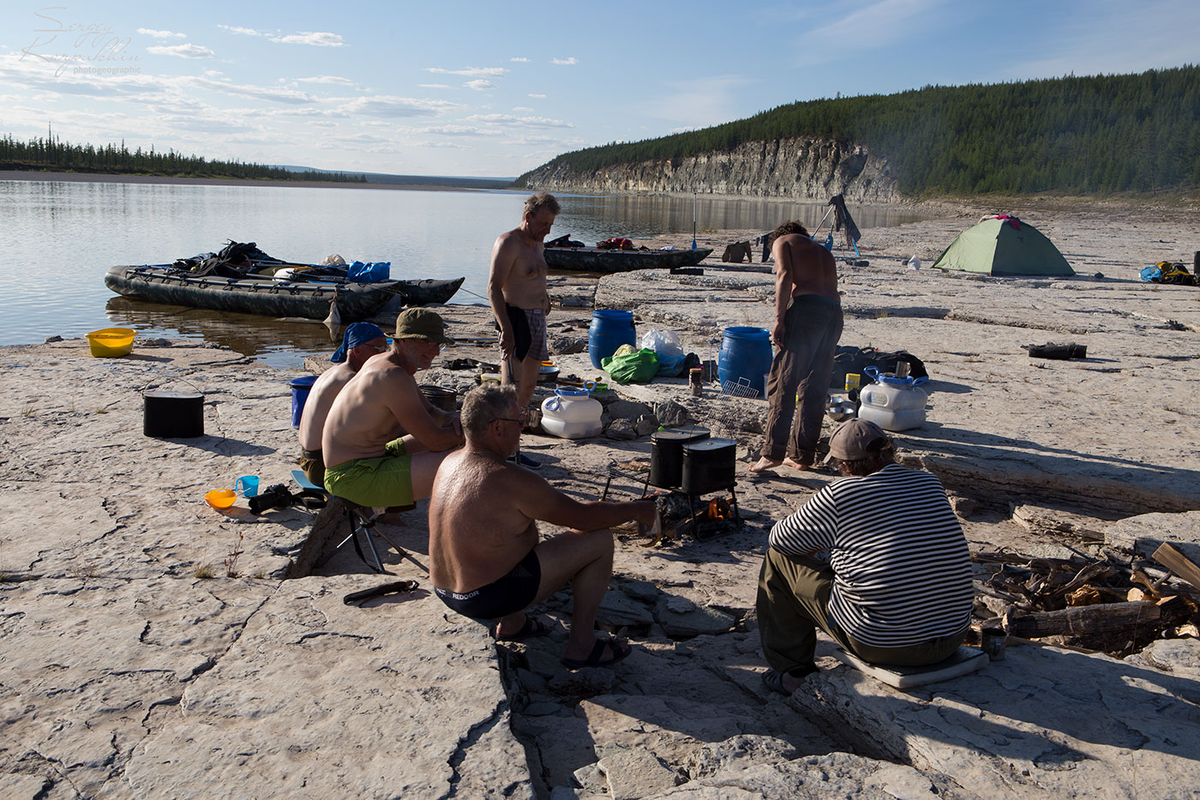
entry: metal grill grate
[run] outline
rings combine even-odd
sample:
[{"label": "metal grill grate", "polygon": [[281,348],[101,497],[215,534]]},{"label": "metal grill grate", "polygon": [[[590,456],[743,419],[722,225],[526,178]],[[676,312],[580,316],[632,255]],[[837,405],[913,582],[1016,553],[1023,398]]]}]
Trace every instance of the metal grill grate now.
[{"label": "metal grill grate", "polygon": [[732,396],[755,399],[759,397],[759,390],[751,386],[750,382],[747,378],[741,377],[736,382],[732,381],[726,381],[721,384],[723,393]]}]

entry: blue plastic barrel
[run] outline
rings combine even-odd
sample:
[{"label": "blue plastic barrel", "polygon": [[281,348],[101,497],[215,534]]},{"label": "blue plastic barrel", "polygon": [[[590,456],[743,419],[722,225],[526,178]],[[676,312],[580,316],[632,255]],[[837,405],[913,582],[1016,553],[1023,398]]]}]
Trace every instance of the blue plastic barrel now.
[{"label": "blue plastic barrel", "polygon": [[773,355],[768,331],[762,328],[743,326],[725,327],[723,342],[718,354],[718,376],[724,393],[747,397],[766,398],[766,375],[770,371]]},{"label": "blue plastic barrel", "polygon": [[598,309],[593,312],[593,317],[589,330],[589,353],[592,366],[601,370],[601,360],[612,355],[623,344],[636,345],[636,334],[632,311],[618,310]]},{"label": "blue plastic barrel", "polygon": [[312,386],[317,379],[317,376],[304,376],[290,381],[291,393],[291,421],[292,427],[298,429],[300,425],[304,406]]}]

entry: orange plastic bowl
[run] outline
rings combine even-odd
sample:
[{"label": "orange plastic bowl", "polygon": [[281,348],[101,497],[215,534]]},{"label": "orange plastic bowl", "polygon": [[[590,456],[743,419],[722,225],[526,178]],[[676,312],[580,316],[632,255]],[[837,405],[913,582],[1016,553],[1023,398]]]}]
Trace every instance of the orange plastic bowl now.
[{"label": "orange plastic bowl", "polygon": [[205,501],[212,507],[216,509],[225,509],[231,507],[235,502],[237,497],[237,493],[231,490],[223,489],[216,489],[208,492],[205,496]]}]

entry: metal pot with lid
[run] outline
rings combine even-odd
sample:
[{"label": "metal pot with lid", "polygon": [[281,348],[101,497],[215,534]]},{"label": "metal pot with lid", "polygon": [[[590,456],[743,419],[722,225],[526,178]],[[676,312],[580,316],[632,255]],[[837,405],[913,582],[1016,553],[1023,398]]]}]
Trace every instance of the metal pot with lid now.
[{"label": "metal pot with lid", "polygon": [[683,460],[683,448],[685,444],[709,438],[710,430],[699,425],[660,430],[651,434],[652,449],[649,482],[653,486],[671,489],[678,488],[682,482]]},{"label": "metal pot with lid", "polygon": [[734,440],[714,437],[688,443],[683,445],[683,461],[681,490],[690,495],[701,495],[713,492],[731,489],[736,482],[736,444]]}]

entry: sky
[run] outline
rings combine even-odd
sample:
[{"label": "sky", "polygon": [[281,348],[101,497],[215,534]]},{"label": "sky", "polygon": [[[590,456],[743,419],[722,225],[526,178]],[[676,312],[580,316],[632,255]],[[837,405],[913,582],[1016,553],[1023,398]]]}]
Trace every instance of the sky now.
[{"label": "sky", "polygon": [[22,141],[48,133],[72,143],[116,144],[247,162],[397,174],[514,177],[565,152],[618,141],[636,141],[731,121],[798,100],[890,93],[927,86],[1004,82],[1069,75],[1119,74],[1200,63],[1200,3],[1195,0],[1049,0],[985,3],[974,0],[867,0],[764,2],[644,0],[508,2],[461,0],[311,2],[304,0],[62,2],[0,0],[0,132]]}]

